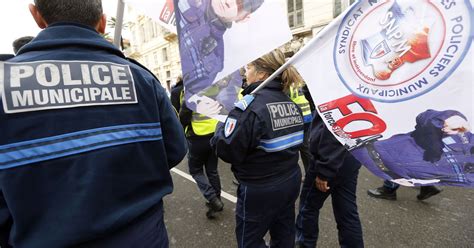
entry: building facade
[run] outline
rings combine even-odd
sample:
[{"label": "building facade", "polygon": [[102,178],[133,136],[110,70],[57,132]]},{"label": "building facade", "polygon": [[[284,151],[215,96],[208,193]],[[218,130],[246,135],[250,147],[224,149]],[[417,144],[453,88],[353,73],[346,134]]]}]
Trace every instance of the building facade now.
[{"label": "building facade", "polygon": [[129,23],[128,28],[131,35],[130,43],[130,47],[124,51],[125,55],[138,61],[155,74],[162,84],[163,87],[170,91],[171,86],[176,83],[176,78],[181,75],[181,67],[177,35],[160,26],[150,18],[139,14],[131,8],[127,8],[127,14],[133,16],[133,20]]},{"label": "building facade", "polygon": [[291,56],[302,47],[336,17],[352,4],[356,0],[316,0],[318,1],[310,0],[277,0],[286,6],[289,27],[293,35],[293,39],[282,47],[282,49],[287,56]]},{"label": "building facade", "polygon": [[[181,73],[181,66],[179,54],[179,48],[177,36],[159,25],[151,19],[145,16],[141,15],[131,8],[127,8],[127,14],[131,15],[133,21],[129,23],[129,30],[131,34],[130,47],[124,51],[126,55],[139,61],[153,72],[160,80],[163,86],[169,90],[171,86],[175,84],[176,79]],[[356,0],[266,0],[269,1],[278,1],[286,7],[288,21],[293,37],[291,41],[281,47],[287,56],[291,56],[297,51],[345,9]]]}]

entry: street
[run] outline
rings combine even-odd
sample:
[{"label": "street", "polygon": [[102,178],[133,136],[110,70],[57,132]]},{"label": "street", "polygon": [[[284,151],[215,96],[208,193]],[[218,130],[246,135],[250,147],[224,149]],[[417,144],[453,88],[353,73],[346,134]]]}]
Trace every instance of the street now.
[{"label": "street", "polygon": [[[443,192],[425,201],[418,201],[416,197],[419,189],[402,187],[397,191],[398,201],[390,201],[371,198],[366,194],[367,189],[375,188],[381,186],[382,180],[375,177],[363,167],[359,173],[357,200],[364,233],[365,247],[474,247],[474,200],[474,189],[451,187],[443,187]],[[173,171],[174,192],[165,198],[165,220],[171,247],[210,248],[237,247],[234,232],[235,221],[234,217],[235,203],[223,198],[225,206],[223,212],[219,213],[216,219],[208,220],[205,215],[206,211],[205,202],[195,183]],[[329,197],[320,215],[320,233],[317,247],[338,247],[336,223],[335,224]],[[219,170],[223,191],[235,197],[237,187],[232,182],[233,177],[229,164],[219,161]],[[188,174],[187,159],[184,159],[175,169]]]}]

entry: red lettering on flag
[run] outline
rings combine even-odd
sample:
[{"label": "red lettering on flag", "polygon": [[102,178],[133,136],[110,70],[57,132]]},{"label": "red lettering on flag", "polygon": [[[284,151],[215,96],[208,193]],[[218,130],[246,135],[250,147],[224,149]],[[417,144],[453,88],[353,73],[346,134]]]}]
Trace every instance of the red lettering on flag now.
[{"label": "red lettering on flag", "polygon": [[172,20],[174,16],[174,9],[173,0],[167,0],[165,5],[164,5],[162,10],[160,14],[160,20],[164,22],[169,24]]},{"label": "red lettering on flag", "polygon": [[[349,95],[330,102],[319,105],[318,108],[321,113],[327,112],[333,110],[339,110],[343,117],[335,121],[333,125],[333,130],[343,130],[349,124],[355,121],[365,121],[370,123],[373,125],[369,128],[349,132],[344,131],[350,138],[354,139],[362,137],[376,135],[381,133],[385,131],[387,127],[385,122],[378,116],[375,107],[369,99],[363,98],[358,97],[354,95]],[[357,104],[362,108],[364,112],[360,112],[354,113],[348,106],[352,104]]]}]

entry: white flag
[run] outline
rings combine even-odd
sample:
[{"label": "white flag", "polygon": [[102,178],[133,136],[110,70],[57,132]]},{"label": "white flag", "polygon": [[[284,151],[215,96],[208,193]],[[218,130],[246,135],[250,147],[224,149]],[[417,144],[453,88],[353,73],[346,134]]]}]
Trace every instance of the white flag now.
[{"label": "white flag", "polygon": [[356,3],[317,36],[294,58],[293,63],[307,83],[320,115],[330,130],[370,171],[383,178],[407,185],[422,185],[441,184],[474,187],[474,137],[472,129],[474,114],[474,89],[472,40],[473,36],[473,11],[470,1],[391,0],[387,1],[361,0]]},{"label": "white flag", "polygon": [[227,112],[234,108],[234,103],[237,99],[237,93],[241,90],[242,80],[238,70],[248,63],[283,44],[292,38],[283,5],[279,1],[267,0],[252,0],[228,1],[223,5],[221,1],[207,0],[175,0],[175,6],[184,84],[186,90],[185,95],[187,106],[195,111],[224,122]]}]

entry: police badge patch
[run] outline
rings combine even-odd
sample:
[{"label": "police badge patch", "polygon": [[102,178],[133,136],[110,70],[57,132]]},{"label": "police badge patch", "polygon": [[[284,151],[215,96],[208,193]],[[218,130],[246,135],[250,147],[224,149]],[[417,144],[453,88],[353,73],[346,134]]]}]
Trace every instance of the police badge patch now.
[{"label": "police badge patch", "polygon": [[226,121],[224,130],[224,134],[226,138],[230,136],[233,132],[235,129],[237,122],[237,120],[233,118],[228,117]]},{"label": "police badge patch", "polygon": [[83,61],[71,61],[50,60],[46,61],[25,62],[19,63],[5,62],[0,70],[0,85],[3,85],[3,92],[1,92],[3,100],[3,108],[5,113],[15,113],[44,110],[69,108],[89,106],[108,105],[134,104],[138,103],[134,80],[129,66],[107,62]]}]

